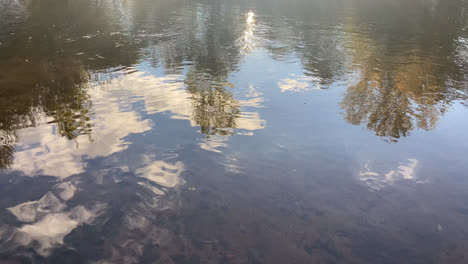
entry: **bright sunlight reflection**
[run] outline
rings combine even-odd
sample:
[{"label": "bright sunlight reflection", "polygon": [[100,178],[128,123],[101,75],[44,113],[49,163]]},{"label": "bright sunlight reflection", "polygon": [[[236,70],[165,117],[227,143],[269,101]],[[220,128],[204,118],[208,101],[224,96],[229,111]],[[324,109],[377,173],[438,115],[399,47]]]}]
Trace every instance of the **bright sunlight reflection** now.
[{"label": "bright sunlight reflection", "polygon": [[252,24],[254,21],[254,13],[251,11],[248,12],[247,22],[248,24]]},{"label": "bright sunlight reflection", "polygon": [[254,17],[254,13],[250,10],[247,14],[246,27],[242,36],[239,41],[240,41],[242,50],[242,53],[245,54],[254,49],[255,47],[254,30],[255,26],[254,21],[255,23]]}]

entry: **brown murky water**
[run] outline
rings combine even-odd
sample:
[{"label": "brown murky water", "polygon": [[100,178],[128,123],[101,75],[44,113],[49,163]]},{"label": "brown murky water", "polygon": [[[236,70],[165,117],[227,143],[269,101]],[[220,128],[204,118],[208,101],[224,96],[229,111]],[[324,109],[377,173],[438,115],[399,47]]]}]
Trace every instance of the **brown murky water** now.
[{"label": "brown murky water", "polygon": [[464,0],[241,0],[237,1],[209,0],[0,0],[0,263],[393,263],[468,263],[468,17]]}]

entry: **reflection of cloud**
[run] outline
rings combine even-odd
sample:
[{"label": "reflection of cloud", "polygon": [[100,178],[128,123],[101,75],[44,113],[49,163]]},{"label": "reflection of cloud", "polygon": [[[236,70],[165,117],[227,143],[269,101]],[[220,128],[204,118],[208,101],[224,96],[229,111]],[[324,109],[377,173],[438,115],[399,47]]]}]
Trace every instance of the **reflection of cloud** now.
[{"label": "reflection of cloud", "polygon": [[[180,161],[173,163],[167,161],[175,158],[174,154],[161,155],[165,160],[155,160],[159,155],[152,153],[142,155],[142,163],[132,164],[132,167],[143,165],[140,169],[132,170],[118,162],[123,169],[109,169],[96,172],[79,174],[67,178],[55,185],[41,198],[35,201],[27,201],[6,209],[21,223],[10,225],[0,225],[0,253],[5,249],[9,252],[20,252],[24,249],[33,249],[38,254],[44,257],[49,256],[56,249],[64,246],[69,239],[64,239],[81,225],[86,225],[90,228],[105,223],[109,218],[114,210],[121,210],[122,214],[118,216],[111,215],[120,224],[115,234],[105,234],[110,239],[119,242],[108,246],[125,255],[129,253],[129,245],[143,245],[146,241],[153,243],[161,243],[164,238],[159,232],[168,232],[154,223],[154,210],[164,210],[172,208],[177,204],[177,193],[170,190],[184,183],[181,174],[184,170],[184,164]],[[143,234],[148,234],[131,242],[131,237]],[[72,241],[67,248],[75,246]],[[125,185],[132,188],[120,188]],[[97,186],[101,191],[94,191]],[[119,198],[122,194],[126,199]]]},{"label": "reflection of cloud", "polygon": [[221,153],[222,151],[219,149],[217,148],[222,148],[227,146],[226,142],[228,139],[228,137],[220,135],[213,135],[208,138],[204,138],[202,142],[199,145],[202,149],[210,151],[215,152]]},{"label": "reflection of cloud", "polygon": [[[183,80],[183,76],[177,75],[170,75],[163,77],[157,77],[143,73],[134,73],[123,77],[115,81],[116,85],[111,84],[105,89],[110,90],[120,90],[120,87],[123,87],[134,95],[135,98],[143,98],[145,105],[145,111],[148,113],[157,113],[166,112],[170,114],[172,118],[177,119],[189,120],[192,126],[198,126],[193,119],[193,115],[194,111],[191,99],[194,96],[187,92],[186,87]],[[238,124],[237,128],[250,130],[263,129],[263,121],[256,112],[250,112],[242,111],[238,120]],[[260,107],[263,100],[252,86],[247,96],[248,100],[241,101],[243,106]]]},{"label": "reflection of cloud", "polygon": [[56,187],[61,191],[59,194],[60,198],[65,201],[71,199],[74,195],[76,191],[76,187],[72,184],[69,182],[64,182],[60,184]]},{"label": "reflection of cloud", "polygon": [[263,94],[259,92],[258,92],[255,87],[251,83],[249,86],[249,90],[247,95],[246,96],[250,98],[256,98],[261,96]]},{"label": "reflection of cloud", "polygon": [[262,97],[257,97],[255,98],[250,98],[246,100],[240,100],[242,106],[251,107],[262,107],[262,102],[263,104],[264,100]]},{"label": "reflection of cloud", "polygon": [[[166,112],[170,114],[173,119],[183,119],[191,121],[191,117],[193,112],[190,94],[186,91],[184,82],[183,80],[184,76],[178,75],[170,75],[162,77],[158,77],[140,72],[126,75],[105,86],[108,91],[125,89],[129,94],[126,95],[128,102],[124,102],[130,104],[135,101],[143,100],[145,107],[145,111],[150,114]],[[191,126],[196,126],[193,122]]]},{"label": "reflection of cloud", "polygon": [[242,173],[242,170],[240,166],[239,165],[239,161],[236,157],[232,156],[226,156],[224,161],[219,164],[223,165],[226,172],[235,173]]},{"label": "reflection of cloud", "polygon": [[237,134],[239,135],[252,136],[255,134],[252,132],[238,132]]},{"label": "reflection of cloud", "polygon": [[[120,87],[124,87],[131,92],[144,98],[145,106],[145,111],[149,113],[156,113],[165,112],[170,114],[172,118],[189,120],[192,126],[198,126],[193,117],[194,113],[194,104],[191,102],[194,95],[189,93],[180,75],[170,75],[163,77],[156,77],[152,75],[147,75],[143,73],[135,73],[135,74],[124,76],[117,81]],[[261,119],[257,112],[242,111],[236,119],[236,129],[254,130],[263,129],[266,122]],[[242,107],[261,107],[264,100],[251,84],[245,100],[240,100]],[[214,151],[215,149],[223,144],[211,137],[211,139],[199,145],[203,148]],[[226,126],[225,130],[232,129]],[[217,129],[222,130],[222,128]]]},{"label": "reflection of cloud", "polygon": [[[79,225],[89,223],[105,208],[104,204],[97,204],[91,209],[87,209],[82,206],[77,206],[67,211],[67,206],[65,202],[73,197],[76,189],[72,183],[68,182],[64,182],[55,186],[51,192],[47,192],[40,200],[22,203],[8,209],[19,221],[29,223],[25,225],[14,229],[12,240],[19,246],[33,246],[39,255],[48,256],[55,247],[63,244],[63,238]],[[59,193],[60,200],[53,192]]]},{"label": "reflection of cloud", "polygon": [[241,100],[240,101],[242,106],[247,107],[256,107],[258,108],[263,107],[264,98],[263,98],[261,93],[257,92],[254,86],[252,85],[250,85],[248,94],[245,96],[249,99]]},{"label": "reflection of cloud", "polygon": [[299,76],[295,74],[290,74],[290,78],[281,79],[278,83],[278,85],[280,88],[282,92],[288,91],[297,92],[302,92],[315,89],[320,89],[320,80],[322,80],[318,77],[308,76],[301,75],[303,76]]},{"label": "reflection of cloud", "polygon": [[175,187],[178,185],[183,183],[183,179],[181,179],[180,175],[184,170],[184,165],[180,160],[174,164],[170,164],[166,162],[161,160],[157,160],[152,162],[141,168],[136,171],[137,175],[141,177],[145,178],[156,184],[164,187],[171,188]]},{"label": "reflection of cloud", "polygon": [[383,188],[387,185],[392,185],[396,182],[403,179],[410,180],[414,180],[419,183],[421,181],[416,181],[415,176],[415,170],[418,165],[419,161],[415,159],[408,159],[409,163],[406,165],[402,165],[397,168],[397,170],[391,170],[383,175],[379,173],[370,170],[368,162],[364,166],[364,170],[359,173],[359,179],[364,182],[373,190],[379,190]]},{"label": "reflection of cloud", "polygon": [[255,112],[241,112],[241,113],[238,120],[237,127],[239,129],[252,130],[250,131],[255,130],[263,129],[265,125],[265,121],[261,119],[259,113]]},{"label": "reflection of cloud", "polygon": [[[194,109],[190,93],[187,92],[186,86],[180,75],[172,75],[160,77],[140,72],[135,72],[110,80],[105,84],[93,88],[88,91],[92,105],[93,118],[90,122],[92,126],[91,140],[87,135],[81,135],[73,141],[68,140],[57,133],[57,125],[53,123],[46,124],[36,127],[31,127],[19,130],[17,148],[12,169],[22,171],[28,175],[44,174],[64,178],[84,171],[86,159],[109,155],[126,149],[131,143],[123,139],[131,133],[142,133],[151,129],[151,120],[143,120],[135,107],[135,103],[142,102],[146,113],[168,113],[172,118],[188,120],[192,126],[198,126],[193,117]],[[242,111],[236,121],[236,128],[240,129],[251,130],[263,129],[265,121],[261,119],[257,112]],[[263,100],[252,88],[248,95],[248,100],[243,101],[243,107],[260,107]],[[217,147],[206,147],[212,149]]]},{"label": "reflection of cloud", "polygon": [[[199,145],[201,148],[213,152],[222,153],[224,148],[228,145],[226,143],[229,138],[225,136],[219,135],[215,135],[208,138],[204,138],[203,141]],[[218,163],[223,166],[226,172],[237,173],[241,172],[238,159],[233,156],[229,155],[226,152],[223,156],[223,160]],[[253,132],[247,132],[243,133],[237,133],[243,135],[253,135]]]},{"label": "reflection of cloud", "polygon": [[48,124],[37,127],[32,127],[20,130],[18,133],[20,139],[17,145],[17,150],[12,168],[22,171],[27,174],[32,175],[41,173],[53,176],[65,177],[84,171],[83,157],[93,158],[99,156],[106,156],[127,148],[130,143],[123,140],[124,137],[132,133],[141,133],[151,129],[150,120],[141,120],[137,113],[133,112],[123,112],[115,97],[110,93],[101,93],[91,89],[90,94],[93,101],[93,110],[95,114],[95,118],[93,121],[93,128],[92,141],[86,136],[80,136],[74,141],[70,141],[58,134],[56,124]]},{"label": "reflection of cloud", "polygon": [[100,204],[89,210],[82,206],[77,206],[68,212],[54,213],[48,214],[37,222],[29,225],[26,225],[18,229],[18,232],[16,238],[19,243],[24,246],[29,246],[36,241],[40,246],[35,250],[41,255],[46,256],[50,254],[52,249],[58,245],[63,244],[63,238],[79,225],[91,222],[104,207],[104,204]]},{"label": "reflection of cloud", "polygon": [[33,222],[39,217],[47,213],[54,212],[59,212],[65,208],[65,206],[55,195],[49,192],[43,196],[40,200],[36,201],[26,202],[7,209],[12,213],[12,214],[16,216],[19,221],[24,222]]}]

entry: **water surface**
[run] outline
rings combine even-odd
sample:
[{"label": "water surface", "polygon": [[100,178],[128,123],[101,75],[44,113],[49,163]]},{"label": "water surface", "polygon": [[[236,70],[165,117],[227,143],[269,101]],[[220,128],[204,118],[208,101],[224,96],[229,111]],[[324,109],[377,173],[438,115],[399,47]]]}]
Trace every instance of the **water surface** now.
[{"label": "water surface", "polygon": [[468,20],[465,1],[411,0],[237,0],[171,0],[2,0],[0,10],[0,263],[425,263],[466,263],[468,256]]}]

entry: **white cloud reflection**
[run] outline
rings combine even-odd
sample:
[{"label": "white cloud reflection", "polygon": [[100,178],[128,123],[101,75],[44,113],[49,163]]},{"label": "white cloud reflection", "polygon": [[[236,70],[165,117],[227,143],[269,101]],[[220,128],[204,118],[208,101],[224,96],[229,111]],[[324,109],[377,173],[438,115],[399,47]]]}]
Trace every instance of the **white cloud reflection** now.
[{"label": "white cloud reflection", "polygon": [[387,186],[395,184],[398,180],[412,180],[418,183],[423,182],[417,180],[415,175],[415,171],[418,166],[419,162],[417,159],[408,159],[407,165],[401,165],[396,168],[398,169],[390,170],[385,173],[379,173],[371,170],[369,163],[366,163],[363,168],[359,173],[359,177],[360,181],[364,182],[368,185],[370,189],[376,191],[386,187]]},{"label": "white cloud reflection", "polygon": [[41,199],[37,201],[26,202],[7,209],[14,215],[16,216],[19,221],[24,222],[33,222],[39,217],[43,216],[44,214],[62,211],[66,206],[52,193],[48,191]]},{"label": "white cloud reflection", "polygon": [[93,105],[93,110],[95,118],[93,121],[92,141],[85,135],[79,137],[71,141],[57,133],[57,125],[53,123],[39,126],[26,128],[18,131],[18,135],[19,141],[17,145],[14,162],[11,169],[22,171],[27,175],[44,174],[64,178],[84,171],[85,164],[83,159],[109,155],[127,148],[130,143],[122,139],[132,133],[141,133],[150,130],[152,126],[150,120],[142,120],[139,114],[135,112],[128,112],[122,111],[118,99],[109,91],[100,91],[98,87],[89,91]]},{"label": "white cloud reflection", "polygon": [[290,74],[288,78],[281,79],[278,83],[279,88],[280,86],[281,92],[291,91],[289,92],[303,92],[311,90],[317,90],[321,89],[320,83],[321,79],[321,78],[313,76],[298,75],[294,74]]},{"label": "white cloud reflection", "polygon": [[[91,139],[86,135],[82,135],[73,140],[69,140],[58,133],[57,124],[44,122],[44,125],[22,129],[18,131],[15,157],[11,169],[21,171],[28,175],[32,176],[41,174],[58,177],[62,179],[85,171],[86,160],[98,157],[104,157],[127,149],[131,142],[124,138],[131,134],[138,134],[152,130],[153,124],[150,119],[143,119],[142,114],[167,113],[171,118],[189,121],[191,126],[198,126],[193,119],[194,111],[193,97],[187,90],[182,75],[170,75],[159,77],[143,72],[136,71],[119,77],[89,89],[88,93],[91,101],[92,123]],[[236,129],[243,130],[244,133],[264,128],[266,122],[261,119],[259,113],[242,110],[236,120]],[[261,95],[251,86],[245,100],[239,100],[242,107],[261,107],[263,102]],[[227,137],[221,139],[207,139],[199,146],[205,149],[216,151],[228,141]]]},{"label": "white cloud reflection", "polygon": [[180,160],[174,164],[168,163],[162,160],[157,160],[151,162],[143,167],[137,170],[136,172],[139,177],[145,178],[158,185],[168,188],[173,188],[180,184],[183,184],[184,182],[180,175],[184,170],[184,165]]},{"label": "white cloud reflection", "polygon": [[200,148],[210,151],[220,153],[222,152],[222,148],[227,147],[227,145],[228,137],[220,135],[213,135],[208,138],[204,138],[202,142],[200,143],[199,144]]},{"label": "white cloud reflection", "polygon": [[48,256],[55,247],[63,244],[63,238],[79,225],[86,224],[92,222],[101,211],[105,208],[105,204],[99,204],[89,210],[82,206],[77,206],[70,210],[65,212],[47,214],[40,220],[32,224],[25,225],[18,229],[18,232],[15,237],[17,242],[21,245],[26,246],[33,246],[35,241],[39,245],[35,248],[37,253],[43,256]]},{"label": "white cloud reflection", "polygon": [[43,256],[47,256],[51,253],[53,249],[63,244],[63,238],[67,235],[74,229],[80,225],[90,223],[105,209],[106,205],[102,203],[97,203],[91,209],[85,208],[82,204],[69,209],[65,202],[74,196],[76,189],[74,185],[70,182],[65,182],[56,185],[40,199],[36,201],[28,201],[7,209],[16,217],[18,221],[26,223],[19,227],[14,227],[9,241],[18,246],[25,246],[34,248],[37,253]]}]

